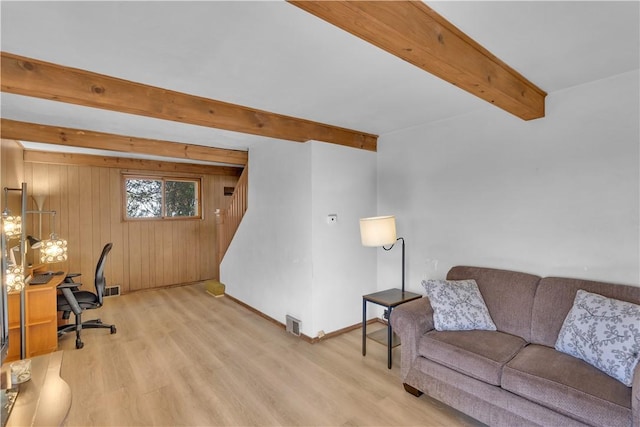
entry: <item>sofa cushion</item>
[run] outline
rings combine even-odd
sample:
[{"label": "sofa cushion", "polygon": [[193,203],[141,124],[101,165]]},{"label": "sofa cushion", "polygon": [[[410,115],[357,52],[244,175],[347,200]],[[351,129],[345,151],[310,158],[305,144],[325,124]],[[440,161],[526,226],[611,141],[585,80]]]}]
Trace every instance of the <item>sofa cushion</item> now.
[{"label": "sofa cushion", "polygon": [[521,337],[530,342],[531,326],[531,316],[534,298],[540,277],[530,274],[498,269],[468,266],[457,266],[450,269],[447,275],[447,280],[454,280],[475,279],[492,319],[496,326],[497,330]]},{"label": "sofa cushion", "polygon": [[635,367],[640,359],[640,305],[601,296],[578,289],[573,307],[567,316],[560,331],[555,347],[558,350],[583,360],[620,381],[627,386],[631,386]]},{"label": "sofa cushion", "polygon": [[[579,289],[624,301],[640,305],[640,287],[634,286],[618,285],[609,283],[567,278],[548,277],[540,280],[533,307],[533,312],[531,322],[531,338],[528,342],[554,347],[560,330],[565,319],[573,304],[576,294]],[[479,282],[480,287],[495,322],[500,330],[500,324],[493,313],[487,297]]]},{"label": "sofa cushion", "polygon": [[502,388],[547,407],[591,425],[629,425],[631,409],[631,389],[585,362],[549,347],[531,344],[521,350],[504,368],[502,376]]},{"label": "sofa cushion", "polygon": [[492,320],[475,280],[470,279],[458,281],[436,280],[423,280],[422,284],[430,301],[433,311],[434,326],[437,331],[484,330],[496,330],[496,326]]},{"label": "sofa cushion", "polygon": [[500,385],[503,366],[517,354],[527,343],[521,338],[513,335],[495,331],[473,330],[475,331],[431,331],[421,337],[417,354],[464,374],[465,374],[493,385]]}]

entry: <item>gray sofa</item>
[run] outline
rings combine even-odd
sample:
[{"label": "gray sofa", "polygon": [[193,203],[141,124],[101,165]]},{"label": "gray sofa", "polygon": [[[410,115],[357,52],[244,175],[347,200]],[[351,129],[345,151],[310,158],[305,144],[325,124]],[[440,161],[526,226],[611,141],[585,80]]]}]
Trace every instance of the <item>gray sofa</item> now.
[{"label": "gray sofa", "polygon": [[524,273],[479,267],[457,266],[448,271],[447,280],[475,279],[498,331],[438,331],[434,329],[432,307],[427,297],[400,305],[392,311],[390,319],[393,330],[401,337],[401,378],[407,391],[417,396],[424,393],[486,424],[493,426],[516,426],[527,425],[560,426],[588,425],[597,426],[640,426],[640,364],[636,367],[632,387],[628,387],[582,360],[555,350],[554,345],[565,318],[571,309],[577,290],[581,289],[620,300],[640,304],[640,287],[628,286],[566,278],[544,278]]}]

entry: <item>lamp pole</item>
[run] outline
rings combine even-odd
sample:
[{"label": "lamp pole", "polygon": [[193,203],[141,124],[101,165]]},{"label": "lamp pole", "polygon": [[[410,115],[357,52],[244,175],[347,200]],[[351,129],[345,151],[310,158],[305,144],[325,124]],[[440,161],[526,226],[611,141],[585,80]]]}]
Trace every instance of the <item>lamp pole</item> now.
[{"label": "lamp pole", "polygon": [[405,242],[404,238],[400,237],[396,240],[402,240],[402,291],[404,294],[405,290]]},{"label": "lamp pole", "polygon": [[[23,182],[21,188],[21,210],[22,220],[24,223],[21,230],[22,231],[21,236],[20,243],[22,274],[24,280],[26,270],[25,266],[26,260],[26,222],[27,200],[27,184]],[[20,324],[21,346],[20,350],[21,358],[23,360],[26,356],[26,307],[25,298],[26,288],[24,285],[20,292]]]}]

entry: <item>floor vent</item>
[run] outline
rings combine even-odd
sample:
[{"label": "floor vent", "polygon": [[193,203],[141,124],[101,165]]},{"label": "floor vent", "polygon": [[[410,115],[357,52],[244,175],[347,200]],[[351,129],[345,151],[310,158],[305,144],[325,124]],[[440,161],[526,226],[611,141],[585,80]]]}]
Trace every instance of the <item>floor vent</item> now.
[{"label": "floor vent", "polygon": [[120,285],[115,285],[117,286],[113,286],[107,287],[105,288],[104,297],[117,296],[121,295],[120,294]]},{"label": "floor vent", "polygon": [[294,335],[299,336],[300,336],[300,329],[301,321],[292,317],[293,316],[287,315],[286,316],[286,331]]}]

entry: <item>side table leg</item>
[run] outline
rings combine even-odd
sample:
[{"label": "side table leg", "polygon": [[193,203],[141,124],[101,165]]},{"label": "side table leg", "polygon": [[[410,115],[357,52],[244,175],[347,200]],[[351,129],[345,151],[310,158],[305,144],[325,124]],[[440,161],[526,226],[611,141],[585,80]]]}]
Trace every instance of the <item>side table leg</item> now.
[{"label": "side table leg", "polygon": [[387,328],[388,330],[388,369],[392,369],[392,334],[393,336],[392,328],[390,322],[390,320],[387,320],[388,324]]},{"label": "side table leg", "polygon": [[363,318],[362,323],[362,355],[366,357],[366,331],[367,323],[366,314],[367,308],[366,306],[367,302],[364,298],[363,300],[363,304],[362,313]]}]

